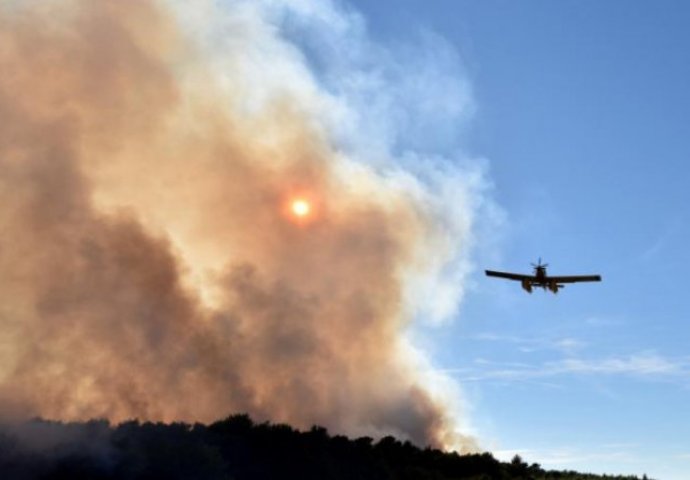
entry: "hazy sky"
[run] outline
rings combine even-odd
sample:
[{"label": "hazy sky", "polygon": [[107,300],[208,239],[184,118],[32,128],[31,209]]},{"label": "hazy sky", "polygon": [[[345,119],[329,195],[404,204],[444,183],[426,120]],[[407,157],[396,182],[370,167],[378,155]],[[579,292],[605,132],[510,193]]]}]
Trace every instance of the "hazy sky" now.
[{"label": "hazy sky", "polygon": [[[461,144],[470,155],[487,158],[493,196],[505,217],[479,233],[472,286],[452,326],[430,333],[437,363],[454,370],[473,406],[472,420],[479,433],[507,456],[515,452],[547,466],[613,473],[644,473],[661,478],[686,478],[690,465],[690,374],[688,284],[688,178],[690,89],[690,6],[681,1],[490,1],[352,0],[365,16],[372,36],[386,42],[414,41],[422,31],[433,31],[452,44],[472,85],[475,113]],[[483,268],[527,271],[539,255],[551,264],[550,273],[576,274],[601,273],[604,283],[569,286],[556,296],[538,291],[529,296],[513,283],[483,277]]]}]

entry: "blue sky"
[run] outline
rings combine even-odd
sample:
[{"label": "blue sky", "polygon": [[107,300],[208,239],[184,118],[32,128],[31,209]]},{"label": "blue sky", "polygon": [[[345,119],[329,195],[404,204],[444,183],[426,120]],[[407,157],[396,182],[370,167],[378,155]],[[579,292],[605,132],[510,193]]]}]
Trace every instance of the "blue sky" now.
[{"label": "blue sky", "polygon": [[[678,1],[566,1],[350,0],[351,4],[365,16],[370,35],[380,42],[406,42],[429,30],[448,40],[456,52],[472,85],[475,111],[461,142],[468,155],[488,158],[491,196],[504,212],[504,219],[481,232],[473,258],[477,269],[456,320],[433,334],[434,361],[460,381],[472,406],[472,422],[487,446],[506,458],[514,453],[549,467],[613,473],[644,473],[660,479],[685,479],[690,467],[690,374],[688,280],[688,227],[690,134],[690,4]],[[602,284],[569,286],[556,296],[539,291],[530,296],[513,283],[483,277],[483,268],[523,272],[540,256],[551,264],[551,274],[601,273]]]}]

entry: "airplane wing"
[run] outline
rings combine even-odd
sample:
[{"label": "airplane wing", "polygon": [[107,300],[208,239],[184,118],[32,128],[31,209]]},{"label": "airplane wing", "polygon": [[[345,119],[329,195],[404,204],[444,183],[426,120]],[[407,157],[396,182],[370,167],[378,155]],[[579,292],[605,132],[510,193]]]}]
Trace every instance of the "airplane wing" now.
[{"label": "airplane wing", "polygon": [[528,280],[535,281],[537,277],[530,275],[518,274],[503,272],[485,270],[486,275],[491,277],[495,277],[513,280],[519,281]]},{"label": "airplane wing", "polygon": [[548,276],[545,281],[553,281],[557,283],[565,283],[588,282],[597,282],[601,281],[601,275],[582,275],[578,276]]}]

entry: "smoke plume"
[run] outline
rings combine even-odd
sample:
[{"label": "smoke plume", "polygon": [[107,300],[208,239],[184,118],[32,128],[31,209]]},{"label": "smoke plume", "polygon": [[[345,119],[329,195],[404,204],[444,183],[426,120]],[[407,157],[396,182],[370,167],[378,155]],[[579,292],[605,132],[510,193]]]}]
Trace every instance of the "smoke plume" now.
[{"label": "smoke plume", "polygon": [[[94,418],[209,422],[233,412],[304,428],[316,423],[350,435],[397,435],[420,444],[472,448],[454,385],[436,373],[404,334],[416,319],[448,316],[459,298],[476,197],[477,173],[462,175],[445,163],[422,158],[423,138],[405,150],[400,118],[409,127],[431,128],[413,116],[443,115],[454,120],[466,114],[463,95],[447,100],[458,109],[444,112],[433,105],[406,112],[397,104],[411,86],[394,80],[403,76],[393,55],[368,40],[360,16],[328,2],[187,2],[140,0],[20,0],[0,3],[0,414],[8,420],[38,415],[67,421]],[[433,76],[445,48],[433,37],[440,59],[427,59],[419,75]],[[297,197],[309,203],[308,215],[296,216],[289,203]],[[330,39],[343,42],[309,50],[328,25]],[[321,67],[331,48],[342,52],[343,59]],[[366,64],[377,55],[379,67]]]}]

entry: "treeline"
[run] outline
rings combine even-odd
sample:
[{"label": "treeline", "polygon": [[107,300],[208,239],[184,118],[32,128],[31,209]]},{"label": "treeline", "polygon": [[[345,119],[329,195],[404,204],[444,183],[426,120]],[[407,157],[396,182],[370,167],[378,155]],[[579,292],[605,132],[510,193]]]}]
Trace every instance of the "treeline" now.
[{"label": "treeline", "polygon": [[304,480],[381,480],[404,479],[455,480],[552,479],[575,480],[641,480],[630,476],[603,476],[566,471],[546,471],[537,464],[527,464],[518,455],[510,462],[499,462],[490,453],[461,455],[428,448],[422,449],[389,436],[377,441],[367,437],[352,440],[340,435],[332,436],[323,428],[315,427],[305,432],[298,431],[287,425],[262,423],[257,425],[246,415],[236,415],[209,425],[176,423],[170,424],[129,422],[114,426],[105,421],[94,421],[83,423],[62,423],[37,420],[17,426],[7,426],[0,429],[0,478],[9,480],[60,479],[81,480],[131,479],[238,480],[299,479]]}]

